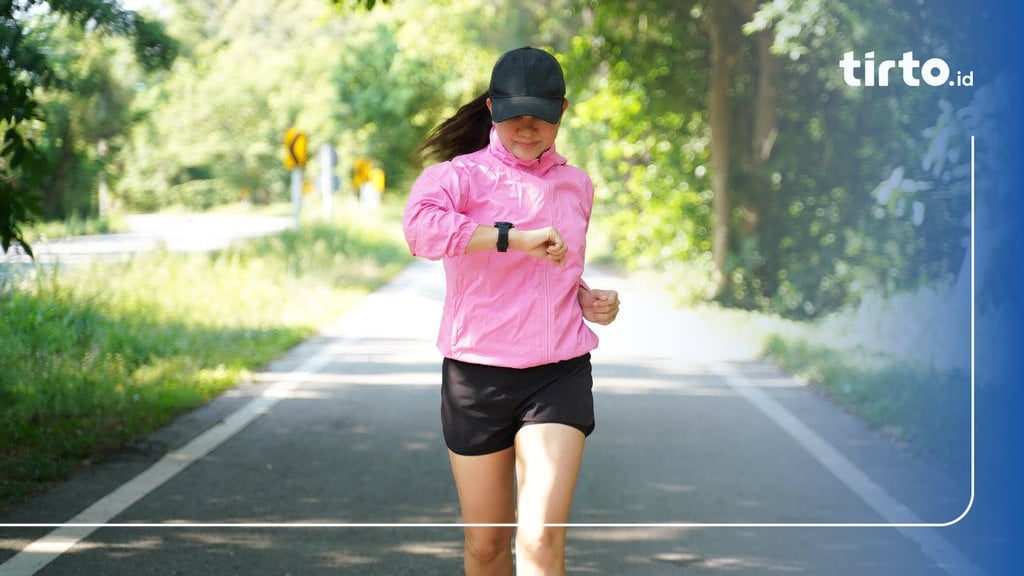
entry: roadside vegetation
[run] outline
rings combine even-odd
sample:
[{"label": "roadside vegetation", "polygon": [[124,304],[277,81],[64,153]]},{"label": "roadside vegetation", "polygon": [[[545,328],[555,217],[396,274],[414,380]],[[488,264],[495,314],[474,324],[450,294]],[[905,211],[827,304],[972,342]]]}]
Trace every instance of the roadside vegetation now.
[{"label": "roadside vegetation", "polygon": [[314,223],[270,237],[248,241],[212,254],[145,253],[123,263],[102,263],[58,273],[42,269],[0,282],[0,426],[0,509],[14,504],[139,435],[149,432],[217,395],[324,326],[399,271],[409,259],[400,232],[396,208],[389,208],[389,215],[367,223],[351,217],[328,225]]},{"label": "roadside vegetation", "polygon": [[31,244],[46,240],[52,240],[76,236],[113,233],[123,230],[124,224],[119,217],[85,218],[76,213],[70,215],[64,219],[60,219],[36,222],[26,228],[25,235]]},{"label": "roadside vegetation", "polygon": [[[947,318],[933,318],[935,292],[926,291],[886,299],[869,299],[857,308],[843,310],[814,321],[794,321],[770,314],[732,309],[714,305],[699,305],[694,309],[707,325],[760,351],[759,355],[805,382],[900,446],[923,458],[937,469],[958,474],[970,469],[972,385],[968,318],[960,317],[958,327]],[[865,319],[878,313],[884,321],[865,324]],[[962,303],[961,312],[968,313],[968,303]]]}]

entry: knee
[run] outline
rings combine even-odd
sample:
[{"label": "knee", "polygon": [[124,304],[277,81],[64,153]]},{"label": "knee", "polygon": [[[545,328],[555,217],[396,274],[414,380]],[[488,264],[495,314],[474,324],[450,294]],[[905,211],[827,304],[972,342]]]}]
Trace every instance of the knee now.
[{"label": "knee", "polygon": [[473,531],[467,531],[465,537],[465,548],[466,554],[474,559],[477,563],[485,565],[499,559],[509,557],[511,553],[511,546],[512,532],[510,527],[508,530],[488,531],[484,534]]},{"label": "knee", "polygon": [[530,566],[552,569],[564,566],[565,542],[565,529],[560,527],[536,526],[537,527],[520,526],[516,536],[516,557]]}]

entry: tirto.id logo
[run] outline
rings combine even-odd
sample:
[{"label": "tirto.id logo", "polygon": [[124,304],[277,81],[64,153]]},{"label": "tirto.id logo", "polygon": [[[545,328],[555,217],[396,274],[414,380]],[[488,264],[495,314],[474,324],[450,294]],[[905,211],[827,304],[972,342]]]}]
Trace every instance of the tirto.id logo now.
[{"label": "tirto.id logo", "polygon": [[962,72],[958,70],[953,77],[948,62],[940,58],[931,58],[922,62],[914,58],[913,51],[904,52],[900,60],[883,60],[876,63],[875,52],[865,52],[863,60],[854,59],[854,51],[845,52],[839,64],[843,71],[843,79],[847,85],[855,87],[890,86],[890,75],[895,67],[900,69],[902,81],[906,86],[917,87],[922,83],[934,87],[944,86],[973,87],[973,71]]}]

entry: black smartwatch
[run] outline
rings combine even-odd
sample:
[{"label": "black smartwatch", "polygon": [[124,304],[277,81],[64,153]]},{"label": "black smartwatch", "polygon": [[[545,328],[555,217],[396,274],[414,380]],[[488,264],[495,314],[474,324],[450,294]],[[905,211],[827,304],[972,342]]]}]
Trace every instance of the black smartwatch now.
[{"label": "black smartwatch", "polygon": [[507,222],[495,222],[494,226],[499,229],[498,230],[497,251],[503,253],[508,251],[509,243],[509,230],[514,228],[514,224]]}]

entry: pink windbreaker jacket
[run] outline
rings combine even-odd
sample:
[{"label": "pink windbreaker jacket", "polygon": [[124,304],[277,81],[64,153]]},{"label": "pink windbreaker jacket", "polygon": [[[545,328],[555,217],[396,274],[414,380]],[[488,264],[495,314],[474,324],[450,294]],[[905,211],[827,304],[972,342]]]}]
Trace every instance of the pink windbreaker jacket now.
[{"label": "pink windbreaker jacket", "polygon": [[[578,288],[582,285],[586,238],[593,199],[593,186],[588,174],[570,165],[552,147],[534,161],[521,161],[505,149],[492,128],[488,147],[426,168],[412,187],[403,218],[405,235],[412,255],[433,260],[443,259],[447,288],[437,344],[443,356],[467,362],[515,368],[525,368],[579,357],[597,347],[597,335],[585,324],[578,298]],[[553,225],[563,237],[568,247],[564,270],[556,264],[512,250],[501,254],[495,249],[467,254],[465,250],[477,225],[491,226],[498,221],[512,222],[517,228],[529,230]]]}]

